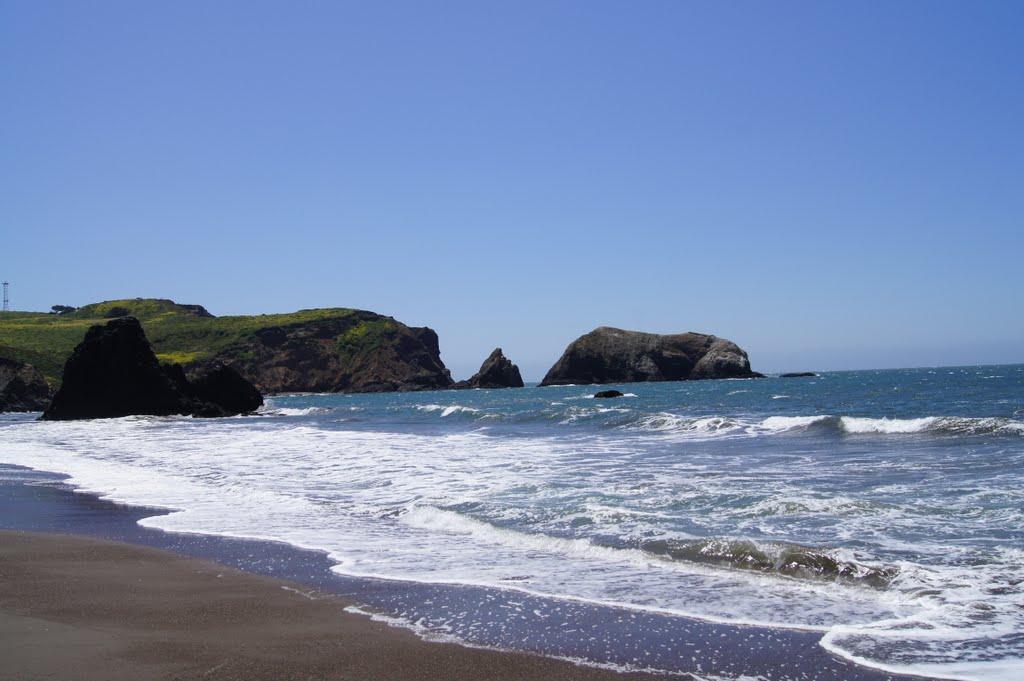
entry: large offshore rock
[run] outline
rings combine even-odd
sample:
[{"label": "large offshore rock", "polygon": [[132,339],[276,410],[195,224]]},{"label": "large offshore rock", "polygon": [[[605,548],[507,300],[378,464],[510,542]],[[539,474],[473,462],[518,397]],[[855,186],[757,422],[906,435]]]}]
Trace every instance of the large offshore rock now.
[{"label": "large offshore rock", "polygon": [[625,330],[609,327],[600,327],[573,341],[543,379],[542,385],[591,384],[724,378],[751,378],[762,376],[751,370],[747,354],[733,342],[712,335],[692,333],[662,335]]}]

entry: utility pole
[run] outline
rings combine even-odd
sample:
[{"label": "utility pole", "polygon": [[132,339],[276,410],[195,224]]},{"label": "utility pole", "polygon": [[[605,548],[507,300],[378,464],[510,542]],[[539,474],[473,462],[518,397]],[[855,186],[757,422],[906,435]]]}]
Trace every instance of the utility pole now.
[{"label": "utility pole", "polygon": [[3,312],[8,312],[10,308],[9,301],[9,282],[5,281],[2,282],[3,288]]}]

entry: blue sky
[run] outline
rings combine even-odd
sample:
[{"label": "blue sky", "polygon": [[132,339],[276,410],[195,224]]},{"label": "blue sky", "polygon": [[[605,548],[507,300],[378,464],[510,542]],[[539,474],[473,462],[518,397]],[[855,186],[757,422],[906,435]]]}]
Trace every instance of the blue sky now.
[{"label": "blue sky", "polygon": [[216,314],[260,313],[330,305],[370,309],[439,331],[443,357],[459,379],[471,373],[493,347],[501,345],[529,379],[539,378],[572,338],[601,324],[659,332],[706,331],[736,340],[760,370],[830,369],[1024,361],[1024,4],[1014,2],[772,3],[623,2],[269,3],[0,2],[0,276],[10,280],[16,309],[148,295],[205,305]]}]

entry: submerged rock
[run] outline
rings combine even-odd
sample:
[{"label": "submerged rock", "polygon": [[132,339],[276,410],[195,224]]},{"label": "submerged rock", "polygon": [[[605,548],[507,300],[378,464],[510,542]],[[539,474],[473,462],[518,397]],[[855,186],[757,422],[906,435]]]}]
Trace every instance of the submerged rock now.
[{"label": "submerged rock", "polygon": [[751,371],[747,354],[733,342],[712,335],[693,333],[662,335],[631,331],[608,327],[600,327],[572,342],[544,378],[540,385],[586,384],[761,377],[761,374]]},{"label": "submerged rock", "polygon": [[594,394],[593,398],[599,398],[603,399],[608,398],[614,398],[623,397],[625,394],[617,390],[610,390],[600,391]]},{"label": "submerged rock", "polygon": [[32,365],[5,358],[0,358],[0,412],[8,411],[17,412],[42,411],[48,405],[51,395],[51,390],[42,374]]},{"label": "submerged rock", "polygon": [[524,386],[518,367],[503,355],[501,347],[494,350],[483,363],[479,371],[469,379],[456,383],[451,387],[456,389],[477,388],[520,388]]},{"label": "submerged rock", "polygon": [[62,420],[121,417],[131,415],[157,415],[192,414],[206,416],[221,416],[252,411],[262,403],[262,398],[252,385],[232,370],[222,368],[200,378],[194,383],[189,382],[180,366],[159,364],[138,321],[131,317],[122,317],[90,328],[65,365],[62,384],[41,418],[47,420]]},{"label": "submerged rock", "polygon": [[787,373],[778,374],[780,378],[788,378],[811,377],[816,377],[819,375],[814,372],[791,372]]},{"label": "submerged rock", "polygon": [[784,542],[756,542],[745,539],[712,538],[697,540],[653,540],[642,543],[640,549],[669,559],[717,565],[724,567],[770,573],[793,578],[851,582],[880,589],[886,588],[897,575],[900,569],[892,566],[871,566],[837,558],[828,551]]}]

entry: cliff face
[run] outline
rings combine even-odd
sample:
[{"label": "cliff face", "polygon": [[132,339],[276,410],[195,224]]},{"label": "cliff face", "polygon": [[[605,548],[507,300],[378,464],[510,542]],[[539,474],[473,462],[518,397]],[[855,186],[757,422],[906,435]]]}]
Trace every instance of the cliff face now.
[{"label": "cliff face", "polygon": [[573,341],[543,379],[540,385],[595,384],[610,383],[756,377],[761,375],[751,371],[747,354],[733,342],[711,335],[692,333],[661,335],[605,327],[601,327]]},{"label": "cliff face", "polygon": [[265,327],[253,333],[251,337],[227,348],[215,355],[212,360],[233,366],[265,392],[380,392],[425,390],[450,387],[452,380],[439,355],[439,345],[436,333],[428,328],[414,328],[370,312],[356,311],[340,318]]},{"label": "cliff face", "polygon": [[8,359],[0,358],[0,412],[9,411],[21,412],[32,411],[40,411],[46,408],[50,399],[51,391],[42,374],[31,365]]},{"label": "cliff face", "polygon": [[517,366],[504,356],[501,348],[496,348],[483,363],[479,371],[469,379],[458,382],[451,387],[458,389],[479,388],[485,389],[502,388],[522,388],[524,384]]}]

